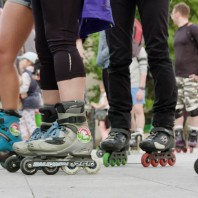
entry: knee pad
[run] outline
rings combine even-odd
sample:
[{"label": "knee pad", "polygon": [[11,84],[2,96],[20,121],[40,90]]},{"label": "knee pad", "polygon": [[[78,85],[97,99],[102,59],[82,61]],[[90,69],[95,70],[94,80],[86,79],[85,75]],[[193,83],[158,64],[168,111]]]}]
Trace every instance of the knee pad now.
[{"label": "knee pad", "polygon": [[183,109],[177,109],[175,112],[175,119],[177,119],[183,116]]},{"label": "knee pad", "polygon": [[196,109],[189,112],[189,113],[191,117],[195,117],[198,116],[198,108]]}]

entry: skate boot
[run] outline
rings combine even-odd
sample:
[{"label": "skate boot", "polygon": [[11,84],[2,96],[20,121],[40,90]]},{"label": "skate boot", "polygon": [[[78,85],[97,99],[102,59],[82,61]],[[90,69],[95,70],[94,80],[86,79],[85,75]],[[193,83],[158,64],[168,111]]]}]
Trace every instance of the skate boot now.
[{"label": "skate boot", "polygon": [[100,169],[99,163],[91,158],[91,154],[93,147],[93,143],[90,131],[87,124],[86,115],[84,108],[84,102],[80,101],[69,101],[71,102],[59,103],[55,106],[58,114],[58,118],[57,122],[53,125],[54,127],[49,129],[45,135],[44,139],[37,140],[28,142],[28,149],[37,156],[27,157],[23,159],[20,165],[21,169],[24,174],[31,175],[35,174],[40,167],[43,171],[43,172],[49,175],[55,174],[59,169],[61,167],[63,171],[69,174],[74,174],[78,172],[82,167],[88,174],[95,174]]},{"label": "skate boot", "polygon": [[189,130],[188,145],[190,149],[190,153],[191,153],[193,152],[193,148],[195,148],[197,144],[197,139],[198,131],[193,129],[189,129]]},{"label": "skate boot", "polygon": [[6,159],[14,154],[15,154],[12,147],[13,145],[13,143],[17,142],[22,141],[19,128],[19,120],[20,116],[16,111],[12,110],[0,110],[0,162],[3,167],[5,167],[5,161]]},{"label": "skate boot", "polygon": [[32,142],[31,141],[40,139],[44,137],[44,135],[49,128],[52,127],[52,123],[57,120],[57,112],[56,112],[54,107],[46,107],[39,109],[39,110],[42,116],[42,123],[39,129],[37,127],[30,137],[29,140],[25,141],[18,142],[13,144],[13,149],[16,153],[16,155],[14,155],[8,158],[5,162],[5,168],[10,172],[14,172],[18,171],[20,167],[20,163],[24,157],[29,156],[34,156],[35,154],[31,152],[28,148],[28,142]]},{"label": "skate boot", "polygon": [[175,129],[175,148],[177,153],[180,153],[182,150],[185,154],[187,152],[186,143],[185,139],[184,138],[183,129],[181,128],[177,128],[179,129]]},{"label": "skate boot", "polygon": [[[107,138],[102,142],[101,142],[99,147],[100,147],[99,151],[97,151],[97,155],[100,157],[101,157],[103,153],[103,162],[104,166],[108,167],[109,165],[113,166],[118,165],[116,166],[125,165],[127,162],[127,158],[129,146],[129,132],[123,129],[113,128],[112,128]],[[102,153],[101,155],[99,154]]]},{"label": "skate boot", "polygon": [[158,166],[159,162],[161,166],[165,166],[168,164],[167,163],[171,166],[175,165],[176,159],[174,152],[173,153],[172,149],[174,146],[174,138],[173,131],[167,129],[162,127],[156,127],[152,129],[149,136],[144,140],[140,143],[140,147],[143,151],[147,151],[146,152],[142,157],[141,162],[144,167],[148,167],[150,164],[154,167]]},{"label": "skate boot", "polygon": [[137,151],[137,153],[140,149],[139,145],[143,138],[143,132],[138,130],[134,131],[136,132],[131,133],[130,146],[130,150],[133,151]]}]

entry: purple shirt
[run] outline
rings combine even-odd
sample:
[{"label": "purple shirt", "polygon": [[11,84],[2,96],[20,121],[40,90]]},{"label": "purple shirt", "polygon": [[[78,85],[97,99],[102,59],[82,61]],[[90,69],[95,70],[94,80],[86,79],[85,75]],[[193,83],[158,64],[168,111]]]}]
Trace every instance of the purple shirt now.
[{"label": "purple shirt", "polygon": [[81,19],[80,20],[80,30],[79,34],[81,38],[86,38],[89,34],[101,31],[107,29],[108,29],[115,25],[114,24],[112,14],[110,3],[110,0],[84,0],[84,2]]}]

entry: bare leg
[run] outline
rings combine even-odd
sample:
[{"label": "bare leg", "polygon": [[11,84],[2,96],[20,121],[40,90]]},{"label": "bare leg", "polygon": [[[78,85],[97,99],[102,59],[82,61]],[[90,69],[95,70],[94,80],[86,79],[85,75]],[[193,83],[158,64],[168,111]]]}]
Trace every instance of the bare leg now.
[{"label": "bare leg", "polygon": [[79,78],[74,78],[70,80],[67,80],[59,82],[58,83],[59,90],[60,96],[61,101],[65,101],[80,100],[84,100],[85,88],[85,78],[81,77],[77,77]]},{"label": "bare leg", "polygon": [[18,108],[19,88],[19,83],[18,76],[15,66],[14,68],[14,63],[18,52],[27,38],[32,28],[33,24],[33,20],[32,13],[30,9],[24,6],[15,3],[7,2],[4,7],[3,15],[1,15],[0,30],[0,80],[0,95],[2,103],[3,109],[14,109],[14,110]]}]

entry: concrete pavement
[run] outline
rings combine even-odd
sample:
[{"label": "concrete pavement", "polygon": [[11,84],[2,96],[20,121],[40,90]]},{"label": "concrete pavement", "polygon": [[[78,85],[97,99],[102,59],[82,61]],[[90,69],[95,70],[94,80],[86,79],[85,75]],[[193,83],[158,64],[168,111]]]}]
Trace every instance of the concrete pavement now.
[{"label": "concrete pavement", "polygon": [[10,173],[1,167],[0,168],[0,198],[71,198],[137,198],[166,198],[198,198],[198,174],[196,174],[193,167],[195,161],[198,157],[198,149],[196,149],[193,154],[187,153],[176,154],[177,158],[176,164],[172,167],[168,166],[164,167],[159,166],[156,168],[152,167],[144,168],[140,163],[142,152],[130,155],[127,166],[113,167],[107,168],[102,165],[100,172],[96,175],[89,175],[82,170],[76,175],[66,175],[64,172],[60,171],[55,175],[50,176],[45,174],[41,171],[38,171],[35,175],[31,176],[24,175],[21,171],[14,173]]}]

